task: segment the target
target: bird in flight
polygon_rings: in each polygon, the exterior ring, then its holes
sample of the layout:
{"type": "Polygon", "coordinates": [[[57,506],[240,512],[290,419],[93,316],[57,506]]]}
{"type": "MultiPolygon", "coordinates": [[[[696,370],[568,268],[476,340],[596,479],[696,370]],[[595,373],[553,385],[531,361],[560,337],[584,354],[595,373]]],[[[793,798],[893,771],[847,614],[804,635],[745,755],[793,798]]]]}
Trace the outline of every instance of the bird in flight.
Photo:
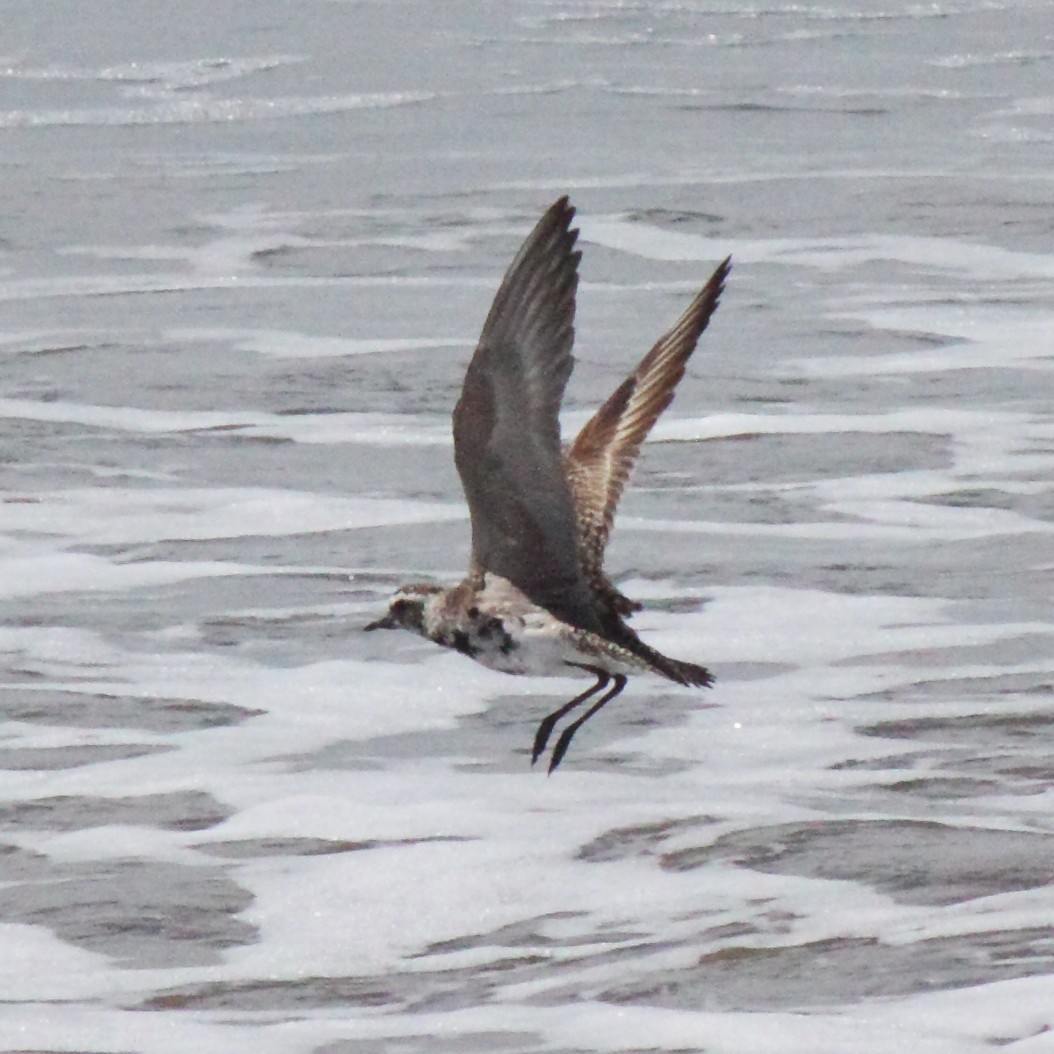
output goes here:
{"type": "Polygon", "coordinates": [[[594,684],[543,719],[532,743],[532,765],[543,754],[558,722],[588,701],[590,705],[563,728],[549,759],[548,772],[557,769],[578,729],[624,689],[629,675],[649,671],[682,685],[709,687],[713,677],[705,667],[665,656],[642,641],[626,620],[641,606],[623,595],[604,573],[603,558],[620,496],[646,435],[670,402],[696,344],[716,307],[732,262],[726,258],[680,317],[567,446],[562,446],[558,414],[573,364],[572,350],[580,252],[575,247],[574,209],[563,196],[544,213],[510,265],[490,309],[453,414],[454,457],[470,510],[472,547],[469,573],[461,583],[448,589],[429,583],[403,585],[392,598],[387,613],[365,629],[404,628],[507,674],[562,676],[578,671],[594,677],[594,684]]]}

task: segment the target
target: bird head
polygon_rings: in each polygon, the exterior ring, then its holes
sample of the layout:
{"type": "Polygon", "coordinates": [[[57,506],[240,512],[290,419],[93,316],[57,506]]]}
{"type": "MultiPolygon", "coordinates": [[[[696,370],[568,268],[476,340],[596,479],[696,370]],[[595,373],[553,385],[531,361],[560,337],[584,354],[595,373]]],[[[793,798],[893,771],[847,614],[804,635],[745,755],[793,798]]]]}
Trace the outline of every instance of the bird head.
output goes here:
{"type": "Polygon", "coordinates": [[[401,586],[391,599],[387,613],[364,627],[366,631],[381,629],[405,629],[420,635],[425,635],[424,618],[426,605],[437,593],[441,592],[441,587],[433,584],[422,583],[401,586]]]}

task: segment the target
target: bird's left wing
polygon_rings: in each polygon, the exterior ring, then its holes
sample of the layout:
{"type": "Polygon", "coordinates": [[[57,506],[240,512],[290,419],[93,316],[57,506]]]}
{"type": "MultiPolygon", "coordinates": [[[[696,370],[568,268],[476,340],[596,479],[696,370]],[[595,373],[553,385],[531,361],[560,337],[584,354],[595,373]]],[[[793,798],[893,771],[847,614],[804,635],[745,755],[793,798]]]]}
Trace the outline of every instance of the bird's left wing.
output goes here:
{"type": "Polygon", "coordinates": [[[558,412],[571,370],[579,253],[574,247],[578,232],[570,227],[575,212],[564,196],[547,209],[511,264],[497,293],[470,364],[453,418],[455,458],[470,510],[474,567],[507,578],[534,602],[573,625],[595,631],[601,629],[580,561],[578,531],[571,492],[562,463],[558,412]]]}

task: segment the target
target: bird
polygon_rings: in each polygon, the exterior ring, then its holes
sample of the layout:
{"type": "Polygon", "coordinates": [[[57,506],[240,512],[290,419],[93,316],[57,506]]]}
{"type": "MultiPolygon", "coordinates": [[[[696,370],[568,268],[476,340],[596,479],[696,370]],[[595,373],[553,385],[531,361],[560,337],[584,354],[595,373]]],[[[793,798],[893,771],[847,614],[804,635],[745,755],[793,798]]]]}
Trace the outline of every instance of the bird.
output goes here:
{"type": "Polygon", "coordinates": [[[623,595],[604,572],[603,560],[618,503],[646,435],[672,400],[689,358],[715,310],[731,268],[731,256],[725,259],[679,317],[567,446],[561,443],[559,412],[571,370],[579,259],[574,208],[563,195],[545,211],[514,258],[499,287],[470,362],[453,415],[454,457],[471,516],[471,557],[467,577],[451,588],[428,582],[402,585],[391,598],[387,612],[364,629],[406,629],[496,670],[511,674],[557,676],[589,674],[594,683],[542,719],[530,748],[532,766],[543,755],[558,722],[589,701],[587,709],[564,726],[549,758],[549,774],[561,764],[578,729],[623,691],[631,674],[653,673],[684,686],[709,687],[714,679],[706,667],[666,656],[644,642],[626,621],[642,606],[623,595]]]}

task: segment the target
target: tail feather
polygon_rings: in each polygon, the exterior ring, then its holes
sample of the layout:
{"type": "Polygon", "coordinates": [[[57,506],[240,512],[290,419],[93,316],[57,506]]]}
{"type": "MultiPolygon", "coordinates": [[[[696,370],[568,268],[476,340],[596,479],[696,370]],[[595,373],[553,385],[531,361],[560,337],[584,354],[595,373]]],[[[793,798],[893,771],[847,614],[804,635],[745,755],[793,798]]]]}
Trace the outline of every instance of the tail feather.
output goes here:
{"type": "Polygon", "coordinates": [[[679,683],[700,687],[711,687],[714,682],[714,677],[708,669],[702,666],[686,661],[666,658],[665,660],[679,676],[679,683]]]}
{"type": "Polygon", "coordinates": [[[714,677],[705,667],[689,662],[668,657],[646,644],[628,627],[623,627],[628,631],[629,637],[619,643],[649,663],[655,670],[676,683],[687,686],[708,687],[714,683],[714,677]]]}

